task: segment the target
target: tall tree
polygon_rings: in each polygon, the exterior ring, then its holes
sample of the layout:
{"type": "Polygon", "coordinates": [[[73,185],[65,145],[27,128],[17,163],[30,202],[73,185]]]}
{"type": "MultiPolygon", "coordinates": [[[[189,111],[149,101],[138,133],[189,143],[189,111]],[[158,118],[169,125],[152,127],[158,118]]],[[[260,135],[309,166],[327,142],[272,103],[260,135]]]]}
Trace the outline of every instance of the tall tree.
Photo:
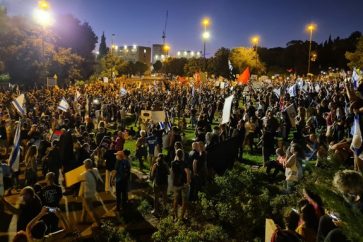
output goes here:
{"type": "Polygon", "coordinates": [[[104,31],[101,37],[101,41],[99,47],[99,53],[98,58],[100,59],[104,57],[107,53],[108,49],[107,50],[106,39],[104,33],[104,31]]]}
{"type": "Polygon", "coordinates": [[[230,72],[228,62],[230,54],[230,50],[226,48],[222,47],[215,53],[214,57],[210,59],[209,64],[212,74],[213,74],[216,76],[221,76],[225,78],[230,78],[230,72]]]}
{"type": "Polygon", "coordinates": [[[265,67],[263,63],[260,60],[258,55],[255,50],[251,48],[239,47],[238,48],[232,49],[230,57],[233,65],[240,73],[247,67],[249,67],[252,73],[261,73],[265,71],[265,67]]]}
{"type": "Polygon", "coordinates": [[[159,72],[161,71],[162,67],[163,66],[161,61],[157,60],[159,61],[156,61],[153,65],[154,72],[158,73],[159,72]]]}
{"type": "Polygon", "coordinates": [[[56,24],[52,30],[57,37],[55,43],[57,47],[67,48],[71,48],[72,52],[73,52],[79,55],[84,59],[81,65],[82,69],[81,73],[84,78],[88,78],[94,71],[95,64],[95,60],[93,56],[93,51],[95,48],[98,41],[98,37],[94,32],[91,26],[86,22],[82,22],[78,19],[71,15],[59,15],[56,21],[63,24],[56,24]]]}
{"type": "Polygon", "coordinates": [[[360,37],[356,47],[356,50],[353,52],[346,52],[345,56],[349,61],[348,66],[351,68],[363,68],[363,37],[360,37]]]}

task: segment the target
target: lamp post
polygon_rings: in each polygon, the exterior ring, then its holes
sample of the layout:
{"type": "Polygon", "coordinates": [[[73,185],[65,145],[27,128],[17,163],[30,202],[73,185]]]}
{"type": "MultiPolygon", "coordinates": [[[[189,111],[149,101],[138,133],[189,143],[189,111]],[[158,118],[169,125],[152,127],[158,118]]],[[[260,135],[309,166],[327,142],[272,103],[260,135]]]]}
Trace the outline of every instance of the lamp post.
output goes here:
{"type": "Polygon", "coordinates": [[[307,30],[309,33],[309,44],[308,59],[308,63],[307,74],[311,73],[310,72],[311,60],[311,54],[312,42],[312,38],[313,32],[316,28],[316,25],[312,23],[307,26],[307,30]]]}
{"type": "Polygon", "coordinates": [[[171,47],[169,47],[171,46],[165,43],[163,47],[164,52],[167,58],[169,56],[169,52],[171,47]]]}
{"type": "Polygon", "coordinates": [[[36,23],[41,26],[42,30],[41,36],[42,46],[42,59],[44,71],[43,75],[44,73],[45,77],[47,75],[45,71],[45,32],[47,27],[51,26],[54,22],[53,16],[52,15],[50,11],[50,7],[49,3],[45,0],[39,0],[38,3],[37,8],[35,8],[33,13],[33,17],[36,23]]]}
{"type": "Polygon", "coordinates": [[[211,22],[209,18],[204,18],[202,21],[202,25],[204,29],[203,30],[202,38],[203,40],[203,55],[205,59],[206,57],[206,43],[208,39],[209,41],[210,35],[210,34],[208,30],[208,28],[210,24],[210,22],[211,22]]]}
{"type": "Polygon", "coordinates": [[[253,36],[250,41],[251,41],[252,46],[254,49],[256,53],[256,58],[255,56],[256,62],[256,67],[257,65],[258,59],[257,55],[258,53],[257,51],[258,45],[260,41],[260,37],[256,35],[257,36],[253,36]]]}

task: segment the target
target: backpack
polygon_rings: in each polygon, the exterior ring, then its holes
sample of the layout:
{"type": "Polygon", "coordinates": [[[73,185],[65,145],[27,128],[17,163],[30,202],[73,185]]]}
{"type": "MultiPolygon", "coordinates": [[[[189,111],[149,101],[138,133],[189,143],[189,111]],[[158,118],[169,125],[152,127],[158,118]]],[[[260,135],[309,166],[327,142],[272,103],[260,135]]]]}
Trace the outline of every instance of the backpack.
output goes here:
{"type": "Polygon", "coordinates": [[[93,171],[90,171],[91,174],[95,180],[96,186],[96,191],[98,192],[102,192],[104,186],[102,180],[98,179],[93,171]]]}
{"type": "Polygon", "coordinates": [[[173,184],[174,186],[179,187],[183,186],[186,182],[187,180],[186,173],[184,169],[185,169],[185,165],[180,161],[174,161],[172,164],[173,176],[174,174],[173,184]]]}

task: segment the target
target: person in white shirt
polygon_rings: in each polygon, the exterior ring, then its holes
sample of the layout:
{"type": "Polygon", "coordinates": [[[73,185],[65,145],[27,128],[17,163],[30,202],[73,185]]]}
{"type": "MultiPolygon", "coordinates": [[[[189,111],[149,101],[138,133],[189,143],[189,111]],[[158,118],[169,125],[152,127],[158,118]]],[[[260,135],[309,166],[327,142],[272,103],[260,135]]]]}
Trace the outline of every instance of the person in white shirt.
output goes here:
{"type": "Polygon", "coordinates": [[[100,225],[100,221],[99,217],[95,211],[93,204],[96,199],[97,189],[97,183],[96,179],[97,179],[103,182],[97,168],[92,168],[92,160],[87,158],[84,162],[84,163],[86,170],[86,171],[81,174],[80,175],[80,181],[82,182],[81,187],[79,192],[79,196],[83,198],[82,207],[82,212],[81,221],[84,222],[87,214],[91,217],[91,219],[97,223],[97,225],[100,225]]]}
{"type": "Polygon", "coordinates": [[[302,167],[298,160],[296,146],[292,145],[290,149],[290,155],[289,155],[285,164],[285,173],[287,189],[287,192],[290,193],[298,181],[301,180],[302,176],[303,176],[302,167]]]}

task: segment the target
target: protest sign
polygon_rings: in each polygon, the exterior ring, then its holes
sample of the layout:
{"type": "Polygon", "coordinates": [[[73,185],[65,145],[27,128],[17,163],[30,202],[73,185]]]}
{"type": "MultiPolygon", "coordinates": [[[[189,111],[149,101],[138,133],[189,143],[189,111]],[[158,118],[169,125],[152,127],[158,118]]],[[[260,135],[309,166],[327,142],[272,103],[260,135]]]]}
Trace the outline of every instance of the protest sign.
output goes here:
{"type": "Polygon", "coordinates": [[[165,121],[166,117],[165,111],[158,111],[142,110],[141,113],[141,118],[144,122],[145,121],[151,120],[156,123],[163,122],[165,121]]]}
{"type": "Polygon", "coordinates": [[[227,123],[230,121],[230,117],[232,104],[234,96],[235,95],[232,95],[228,97],[225,100],[223,109],[222,118],[222,124],[227,123]]]}
{"type": "Polygon", "coordinates": [[[84,165],[81,166],[66,173],[65,172],[65,177],[66,187],[69,187],[79,182],[80,182],[80,174],[81,174],[86,171],[86,169],[84,165]]]}

